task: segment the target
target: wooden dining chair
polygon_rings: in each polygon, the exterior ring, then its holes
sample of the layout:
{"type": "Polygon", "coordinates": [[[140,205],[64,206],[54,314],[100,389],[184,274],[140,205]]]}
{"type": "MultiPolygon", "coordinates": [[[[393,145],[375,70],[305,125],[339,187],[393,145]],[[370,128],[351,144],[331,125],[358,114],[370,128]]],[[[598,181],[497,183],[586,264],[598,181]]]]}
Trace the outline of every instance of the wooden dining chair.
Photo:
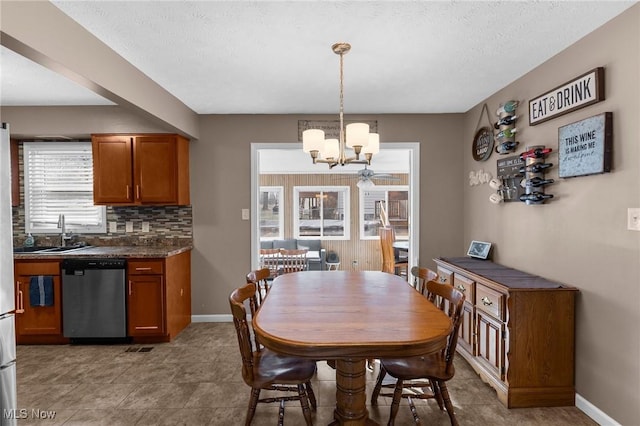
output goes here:
{"type": "Polygon", "coordinates": [[[382,260],[382,271],[406,277],[408,270],[408,262],[396,259],[395,252],[393,245],[395,241],[395,232],[393,228],[389,227],[379,227],[379,234],[381,246],[382,260]]]}
{"type": "Polygon", "coordinates": [[[317,405],[314,393],[310,382],[316,370],[316,361],[278,354],[260,345],[255,334],[248,324],[246,307],[248,303],[252,318],[258,309],[257,290],[255,283],[248,283],[243,286],[234,290],[229,297],[229,301],[238,340],[242,362],[242,374],[244,382],[251,387],[251,394],[245,421],[245,426],[250,426],[258,403],[269,403],[276,402],[280,403],[279,420],[279,425],[283,424],[285,401],[298,400],[301,405],[306,424],[312,425],[310,405],[312,409],[316,410],[317,405]],[[260,398],[260,393],[262,389],[282,392],[281,396],[277,394],[267,398],[260,398]]]}
{"type": "Polygon", "coordinates": [[[280,249],[260,249],[260,264],[261,268],[267,268],[270,272],[269,280],[275,278],[278,274],[279,265],[280,261],[280,249]]]}
{"type": "Polygon", "coordinates": [[[281,263],[278,273],[280,275],[295,272],[305,271],[308,269],[307,254],[308,249],[280,249],[281,263]]]}
{"type": "Polygon", "coordinates": [[[270,281],[271,273],[270,269],[265,267],[260,269],[249,272],[246,276],[246,283],[254,283],[256,286],[257,300],[259,305],[262,305],[263,301],[267,294],[270,289],[271,285],[270,281]]]}
{"type": "Polygon", "coordinates": [[[427,298],[446,313],[452,321],[452,330],[448,336],[445,348],[437,353],[397,359],[384,358],[380,360],[380,371],[371,398],[371,404],[376,406],[378,396],[393,396],[388,426],[394,425],[401,398],[407,398],[415,421],[420,422],[412,399],[422,399],[435,398],[441,410],[446,409],[452,425],[458,425],[447,387],[446,382],[454,377],[455,371],[453,362],[456,349],[465,297],[463,293],[449,285],[439,283],[433,280],[427,282],[427,298]],[[397,379],[395,384],[382,385],[386,373],[397,379]],[[381,393],[381,388],[394,388],[394,393],[381,393]],[[431,392],[424,392],[426,388],[431,388],[431,392]],[[438,300],[446,301],[449,303],[439,303],[438,300]]]}
{"type": "Polygon", "coordinates": [[[415,266],[411,268],[411,274],[413,277],[413,287],[419,292],[424,295],[426,291],[426,282],[433,280],[437,280],[438,274],[435,272],[427,268],[415,266]]]}

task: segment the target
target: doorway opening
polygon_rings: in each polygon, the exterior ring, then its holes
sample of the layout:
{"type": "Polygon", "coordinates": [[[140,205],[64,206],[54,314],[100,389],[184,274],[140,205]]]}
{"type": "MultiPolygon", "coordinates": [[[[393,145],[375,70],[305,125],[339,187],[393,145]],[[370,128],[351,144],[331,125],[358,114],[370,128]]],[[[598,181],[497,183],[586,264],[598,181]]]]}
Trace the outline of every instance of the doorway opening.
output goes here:
{"type": "Polygon", "coordinates": [[[384,206],[392,227],[400,231],[398,239],[406,240],[409,247],[408,258],[411,266],[419,263],[419,195],[420,191],[419,172],[419,142],[403,143],[382,143],[380,153],[373,157],[371,166],[355,164],[331,169],[325,164],[313,164],[308,154],[303,153],[301,143],[251,143],[252,174],[251,179],[251,253],[252,268],[256,269],[260,266],[259,248],[295,241],[300,246],[320,244],[325,253],[333,252],[338,254],[341,262],[339,270],[381,270],[381,259],[377,228],[380,224],[380,206],[384,206]]]}

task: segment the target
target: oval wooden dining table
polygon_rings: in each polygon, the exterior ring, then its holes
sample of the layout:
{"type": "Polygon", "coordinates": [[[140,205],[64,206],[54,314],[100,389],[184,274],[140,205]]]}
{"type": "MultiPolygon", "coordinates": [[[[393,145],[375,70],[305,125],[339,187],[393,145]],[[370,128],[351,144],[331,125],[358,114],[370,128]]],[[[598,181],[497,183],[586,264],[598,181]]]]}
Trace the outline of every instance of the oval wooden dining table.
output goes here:
{"type": "Polygon", "coordinates": [[[305,271],[278,276],[275,280],[267,297],[253,320],[254,329],[261,343],[268,348],[280,353],[319,360],[336,360],[336,405],[333,425],[377,425],[368,416],[366,405],[366,359],[373,358],[410,356],[432,353],[443,349],[452,326],[448,317],[398,276],[382,272],[368,271],[305,271]]]}

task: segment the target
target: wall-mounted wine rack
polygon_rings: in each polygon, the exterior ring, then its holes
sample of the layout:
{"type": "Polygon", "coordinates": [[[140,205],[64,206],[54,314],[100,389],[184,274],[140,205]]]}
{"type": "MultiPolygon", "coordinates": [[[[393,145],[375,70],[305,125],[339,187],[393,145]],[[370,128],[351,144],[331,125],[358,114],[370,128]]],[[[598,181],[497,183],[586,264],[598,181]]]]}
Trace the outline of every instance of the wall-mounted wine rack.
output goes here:
{"type": "Polygon", "coordinates": [[[498,154],[503,155],[513,153],[516,149],[519,143],[515,140],[516,130],[515,123],[517,118],[516,111],[519,102],[514,100],[509,100],[500,106],[496,112],[498,119],[494,124],[494,129],[498,130],[495,136],[495,150],[498,154]]]}
{"type": "Polygon", "coordinates": [[[553,164],[545,162],[546,157],[553,149],[547,148],[543,145],[538,145],[534,146],[528,146],[526,151],[519,155],[524,162],[524,167],[519,170],[525,175],[520,184],[524,189],[524,194],[519,195],[519,199],[528,205],[539,204],[543,204],[549,199],[553,198],[553,194],[549,194],[545,193],[545,187],[555,181],[552,179],[545,179],[545,172],[548,168],[553,166],[553,164]]]}

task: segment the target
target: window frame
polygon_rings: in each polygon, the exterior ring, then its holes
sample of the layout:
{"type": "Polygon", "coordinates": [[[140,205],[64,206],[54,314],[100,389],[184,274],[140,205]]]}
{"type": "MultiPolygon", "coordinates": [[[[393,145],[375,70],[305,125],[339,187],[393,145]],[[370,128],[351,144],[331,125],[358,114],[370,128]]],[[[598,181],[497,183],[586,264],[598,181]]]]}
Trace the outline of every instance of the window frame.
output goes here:
{"type": "Polygon", "coordinates": [[[260,186],[258,190],[258,219],[259,237],[261,241],[281,240],[284,239],[284,219],[285,213],[284,186],[260,186]],[[272,191],[277,193],[277,203],[279,207],[278,222],[278,236],[274,237],[263,237],[262,234],[260,225],[261,217],[261,207],[261,194],[264,192],[272,192],[272,191]]]}
{"type": "MultiPolygon", "coordinates": [[[[29,234],[56,234],[62,231],[58,224],[57,217],[50,222],[46,222],[49,226],[41,224],[37,225],[32,219],[32,208],[30,200],[32,168],[30,162],[30,155],[32,151],[38,152],[49,151],[62,151],[67,150],[70,152],[88,151],[92,157],[91,141],[58,142],[47,142],[23,141],[24,198],[25,220],[25,233],[29,234]]],[[[69,222],[68,217],[65,226],[65,231],[77,234],[92,234],[107,233],[107,227],[106,206],[94,206],[97,210],[97,215],[100,223],[96,225],[77,225],[69,222]]],[[[93,201],[93,182],[91,182],[90,191],[92,203],[93,201]]],[[[91,161],[91,171],[90,175],[93,179],[93,162],[91,161]]],[[[63,208],[58,214],[66,214],[63,208]]]]}
{"type": "MultiPolygon", "coordinates": [[[[365,221],[364,217],[365,213],[365,205],[364,200],[365,192],[370,191],[374,191],[385,192],[385,207],[388,215],[389,192],[397,191],[398,192],[407,192],[407,201],[411,203],[411,194],[409,185],[377,185],[373,187],[365,189],[359,189],[359,224],[360,240],[376,240],[380,238],[378,234],[370,236],[365,235],[365,221]]],[[[409,240],[409,235],[406,236],[402,235],[396,235],[396,240],[409,240]]],[[[408,218],[411,218],[411,204],[409,204],[408,213],[408,218]]]]}
{"type": "MultiPolygon", "coordinates": [[[[292,215],[293,219],[293,230],[294,238],[302,240],[350,240],[350,186],[294,186],[293,189],[292,215]],[[316,236],[308,236],[300,235],[300,192],[330,192],[342,192],[344,201],[343,216],[344,235],[338,236],[323,235],[323,219],[324,209],[321,204],[320,211],[320,235],[316,236]]],[[[324,198],[320,197],[321,203],[324,198]]]]}

